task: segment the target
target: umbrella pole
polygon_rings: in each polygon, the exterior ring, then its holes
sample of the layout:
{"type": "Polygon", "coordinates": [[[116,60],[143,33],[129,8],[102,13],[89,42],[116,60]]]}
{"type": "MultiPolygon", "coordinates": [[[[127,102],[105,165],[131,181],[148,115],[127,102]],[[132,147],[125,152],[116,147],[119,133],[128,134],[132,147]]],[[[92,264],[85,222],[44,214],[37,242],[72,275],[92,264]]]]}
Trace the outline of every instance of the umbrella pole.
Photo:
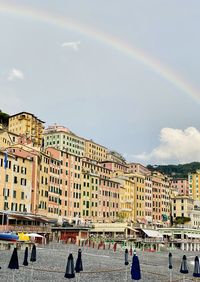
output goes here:
{"type": "Polygon", "coordinates": [[[125,281],[128,281],[128,266],[126,266],[126,270],[125,281]]]}
{"type": "Polygon", "coordinates": [[[32,262],[31,273],[31,281],[33,281],[33,264],[32,262]]]}
{"type": "Polygon", "coordinates": [[[15,270],[13,270],[13,282],[15,281],[15,270]]]}
{"type": "Polygon", "coordinates": [[[183,282],[185,282],[185,275],[183,273],[183,282]]]}
{"type": "Polygon", "coordinates": [[[170,282],[172,282],[172,270],[170,270],[170,282]]]}

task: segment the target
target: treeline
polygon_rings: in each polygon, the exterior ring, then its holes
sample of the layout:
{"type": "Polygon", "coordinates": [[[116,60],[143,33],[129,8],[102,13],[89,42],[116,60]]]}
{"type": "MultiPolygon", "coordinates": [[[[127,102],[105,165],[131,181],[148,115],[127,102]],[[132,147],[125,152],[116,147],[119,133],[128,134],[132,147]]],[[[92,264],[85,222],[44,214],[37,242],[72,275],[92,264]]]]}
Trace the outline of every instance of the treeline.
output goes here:
{"type": "Polygon", "coordinates": [[[158,165],[156,166],[148,165],[147,168],[152,171],[155,170],[165,174],[171,177],[176,178],[186,178],[188,177],[188,173],[194,172],[199,169],[200,169],[200,162],[191,162],[193,163],[175,165],[158,165]]]}
{"type": "Polygon", "coordinates": [[[8,126],[8,122],[9,116],[8,114],[3,112],[0,110],[0,124],[4,124],[2,125],[7,127],[8,126]]]}

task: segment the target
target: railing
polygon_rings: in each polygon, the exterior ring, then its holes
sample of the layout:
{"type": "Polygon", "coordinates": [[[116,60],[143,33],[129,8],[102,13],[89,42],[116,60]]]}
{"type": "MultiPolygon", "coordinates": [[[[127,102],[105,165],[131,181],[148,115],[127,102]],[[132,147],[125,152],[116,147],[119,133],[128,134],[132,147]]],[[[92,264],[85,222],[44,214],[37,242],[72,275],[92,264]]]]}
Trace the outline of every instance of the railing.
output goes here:
{"type": "Polygon", "coordinates": [[[8,225],[0,225],[0,232],[10,231],[23,232],[43,232],[41,233],[50,232],[51,230],[51,228],[46,226],[45,227],[39,226],[22,226],[16,225],[18,226],[8,225]]]}

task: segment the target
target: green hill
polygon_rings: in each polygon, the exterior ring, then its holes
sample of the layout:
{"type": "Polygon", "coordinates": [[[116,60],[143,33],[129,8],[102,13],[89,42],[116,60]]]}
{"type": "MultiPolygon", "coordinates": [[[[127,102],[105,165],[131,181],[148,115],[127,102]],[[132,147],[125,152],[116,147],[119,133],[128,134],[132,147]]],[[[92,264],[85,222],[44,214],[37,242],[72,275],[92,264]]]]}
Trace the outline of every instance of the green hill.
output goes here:
{"type": "Polygon", "coordinates": [[[186,178],[188,177],[188,173],[193,172],[194,172],[198,169],[200,169],[200,162],[191,162],[193,163],[175,165],[159,165],[155,166],[149,165],[146,167],[150,170],[155,170],[165,174],[174,178],[186,178]]]}
{"type": "Polygon", "coordinates": [[[0,124],[1,124],[6,127],[8,126],[8,122],[9,116],[8,114],[3,112],[0,110],[0,124]]]}

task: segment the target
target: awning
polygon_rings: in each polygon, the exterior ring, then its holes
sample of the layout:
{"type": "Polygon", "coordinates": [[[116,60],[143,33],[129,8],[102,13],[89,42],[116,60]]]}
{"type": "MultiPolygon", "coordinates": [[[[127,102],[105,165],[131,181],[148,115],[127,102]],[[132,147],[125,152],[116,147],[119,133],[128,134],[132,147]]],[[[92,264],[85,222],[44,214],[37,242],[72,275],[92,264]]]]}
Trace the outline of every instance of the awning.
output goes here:
{"type": "Polygon", "coordinates": [[[198,234],[186,233],[185,235],[189,238],[200,238],[200,234],[198,234]]]}
{"type": "Polygon", "coordinates": [[[151,230],[143,229],[141,230],[149,237],[153,237],[162,238],[163,236],[161,233],[155,230],[151,230]]]}
{"type": "Polygon", "coordinates": [[[25,234],[26,236],[38,238],[43,238],[45,237],[41,235],[36,233],[32,233],[28,234],[25,234]]]}

